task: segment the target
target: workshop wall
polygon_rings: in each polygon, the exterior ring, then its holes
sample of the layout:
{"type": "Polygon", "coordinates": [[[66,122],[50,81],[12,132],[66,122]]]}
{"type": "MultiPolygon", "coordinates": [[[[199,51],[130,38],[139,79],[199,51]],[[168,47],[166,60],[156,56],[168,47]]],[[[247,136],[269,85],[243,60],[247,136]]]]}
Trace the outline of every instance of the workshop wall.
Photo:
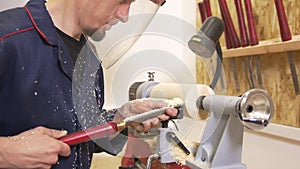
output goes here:
{"type": "MultiPolygon", "coordinates": [[[[271,122],[290,126],[300,127],[300,96],[295,94],[294,87],[288,61],[287,52],[275,52],[269,51],[264,54],[256,55],[259,56],[263,83],[263,89],[270,93],[275,105],[275,116],[271,122]]],[[[255,20],[256,28],[260,43],[259,45],[267,43],[275,44],[282,43],[280,37],[279,26],[274,2],[273,0],[267,1],[256,1],[252,0],[252,7],[255,20]]],[[[250,89],[249,84],[245,76],[242,64],[242,60],[248,65],[247,56],[235,57],[231,57],[226,54],[225,39],[223,34],[220,40],[225,55],[223,68],[225,73],[224,79],[226,80],[226,92],[230,95],[240,95],[250,89]],[[237,66],[237,74],[240,87],[240,91],[236,90],[231,63],[231,58],[234,58],[237,66]]],[[[287,14],[288,22],[295,41],[297,46],[300,46],[297,42],[300,34],[300,1],[294,0],[284,0],[285,9],[287,14]]],[[[197,79],[198,83],[209,83],[209,79],[207,74],[203,73],[204,69],[200,59],[197,58],[196,68],[197,74],[197,79]]],[[[238,35],[239,35],[239,32],[235,5],[233,0],[227,0],[227,4],[234,24],[238,35]]],[[[218,4],[218,0],[210,0],[211,8],[213,16],[217,16],[221,18],[220,12],[218,4]]],[[[300,62],[300,49],[294,46],[292,47],[298,49],[293,52],[296,67],[298,72],[300,62]]],[[[197,27],[200,28],[201,24],[200,14],[197,5],[197,27]]],[[[255,59],[252,59],[254,71],[255,71],[255,59]]],[[[244,9],[244,13],[246,24],[246,13],[244,9]]],[[[255,72],[254,79],[257,79],[256,72],[255,72]]],[[[197,4],[202,1],[196,0],[197,4]]],[[[256,88],[258,88],[257,80],[256,81],[256,88]]],[[[244,6],[244,1],[242,0],[243,8],[244,6]]],[[[250,57],[253,53],[249,52],[250,57]]],[[[239,49],[230,49],[234,51],[239,49]]]]}

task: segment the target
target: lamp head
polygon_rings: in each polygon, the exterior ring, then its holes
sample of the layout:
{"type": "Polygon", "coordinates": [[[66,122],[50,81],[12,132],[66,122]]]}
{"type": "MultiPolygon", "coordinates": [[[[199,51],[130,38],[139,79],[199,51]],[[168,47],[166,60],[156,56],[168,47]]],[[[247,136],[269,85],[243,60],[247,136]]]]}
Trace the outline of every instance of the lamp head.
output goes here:
{"type": "Polygon", "coordinates": [[[191,38],[188,43],[189,48],[196,54],[203,57],[208,58],[210,58],[213,54],[220,37],[222,34],[224,30],[224,24],[222,20],[217,17],[212,16],[208,18],[207,18],[201,27],[199,32],[191,38]]]}

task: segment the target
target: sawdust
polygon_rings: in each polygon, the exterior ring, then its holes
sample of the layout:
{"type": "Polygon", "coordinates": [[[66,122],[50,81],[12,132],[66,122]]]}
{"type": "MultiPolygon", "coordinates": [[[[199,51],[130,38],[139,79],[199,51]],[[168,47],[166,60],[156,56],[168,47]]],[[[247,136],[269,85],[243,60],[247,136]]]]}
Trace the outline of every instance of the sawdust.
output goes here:
{"type": "Polygon", "coordinates": [[[186,165],[186,161],[193,161],[195,158],[199,145],[199,143],[195,143],[188,140],[183,140],[182,142],[187,148],[190,152],[190,154],[188,155],[178,146],[173,146],[175,147],[171,149],[171,156],[179,163],[186,165]]]}

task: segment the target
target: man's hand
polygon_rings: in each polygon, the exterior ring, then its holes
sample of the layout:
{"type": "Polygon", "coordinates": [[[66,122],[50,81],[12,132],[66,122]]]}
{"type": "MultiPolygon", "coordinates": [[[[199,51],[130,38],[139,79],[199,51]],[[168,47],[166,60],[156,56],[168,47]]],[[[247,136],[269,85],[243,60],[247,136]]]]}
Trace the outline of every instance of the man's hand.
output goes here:
{"type": "Polygon", "coordinates": [[[0,168],[34,168],[49,169],[52,165],[56,164],[58,160],[58,156],[66,156],[70,155],[70,147],[66,144],[58,140],[57,139],[67,134],[67,131],[62,131],[50,129],[42,127],[38,127],[31,130],[26,131],[15,136],[9,137],[0,137],[0,168]]]}
{"type": "MultiPolygon", "coordinates": [[[[149,111],[154,109],[158,109],[164,107],[168,107],[170,103],[170,100],[164,99],[140,99],[132,101],[131,101],[125,104],[120,108],[119,107],[118,111],[115,116],[114,121],[118,122],[123,120],[124,118],[132,116],[149,111]]],[[[166,113],[155,118],[147,120],[142,123],[135,123],[129,124],[136,130],[142,132],[146,132],[150,130],[150,129],[159,125],[161,121],[165,121],[169,119],[172,116],[176,116],[177,114],[177,109],[173,108],[169,107],[171,108],[166,109],[166,113]]]]}

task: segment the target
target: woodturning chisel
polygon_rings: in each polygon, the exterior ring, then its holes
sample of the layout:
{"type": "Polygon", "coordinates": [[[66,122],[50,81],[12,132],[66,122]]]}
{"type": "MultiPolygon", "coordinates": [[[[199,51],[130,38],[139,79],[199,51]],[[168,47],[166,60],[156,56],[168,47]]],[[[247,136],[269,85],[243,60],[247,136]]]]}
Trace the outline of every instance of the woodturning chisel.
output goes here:
{"type": "Polygon", "coordinates": [[[73,133],[59,138],[59,140],[69,145],[73,145],[85,142],[92,140],[98,139],[110,136],[124,129],[130,125],[132,123],[140,123],[149,119],[155,118],[156,117],[165,113],[167,108],[178,108],[182,106],[182,102],[176,102],[178,103],[170,104],[165,107],[158,109],[151,110],[143,113],[132,116],[126,118],[122,121],[117,123],[115,122],[110,122],[103,124],[97,125],[88,129],[73,133]]]}
{"type": "MultiPolygon", "coordinates": [[[[259,44],[259,40],[257,34],[256,28],[255,25],[254,16],[253,16],[251,0],[244,0],[245,8],[247,17],[249,34],[250,40],[250,45],[253,46],[257,45],[259,44]]],[[[263,88],[262,75],[260,67],[260,57],[256,55],[254,55],[256,71],[257,75],[257,80],[259,88],[263,88]]],[[[250,72],[253,83],[253,85],[251,86],[255,87],[254,76],[254,72],[252,68],[250,68],[250,72]]],[[[249,62],[249,66],[253,66],[252,63],[252,59],[250,59],[249,62]]]]}
{"type": "MultiPolygon", "coordinates": [[[[281,0],[274,0],[278,17],[279,26],[280,28],[280,32],[281,38],[283,42],[286,41],[291,40],[292,38],[289,26],[287,21],[286,14],[284,8],[283,1],[281,0]]],[[[294,88],[296,95],[299,95],[300,93],[298,77],[296,68],[293,57],[292,51],[287,51],[288,56],[288,60],[292,76],[293,84],[294,84],[294,88]]]]}
{"type": "MultiPolygon", "coordinates": [[[[236,63],[234,58],[230,58],[232,68],[234,81],[235,83],[235,87],[237,92],[241,91],[240,90],[239,82],[238,78],[237,69],[236,63]]],[[[229,37],[228,29],[225,25],[224,33],[225,31],[225,36],[226,48],[228,49],[232,49],[232,45],[231,41],[229,37]]]]}
{"type": "MultiPolygon", "coordinates": [[[[227,49],[236,48],[240,47],[241,45],[240,43],[235,29],[233,23],[231,16],[229,12],[227,4],[225,0],[221,0],[217,1],[219,2],[220,9],[223,21],[225,22],[225,37],[226,45],[227,49]]],[[[234,79],[235,83],[236,91],[240,92],[240,88],[238,79],[236,63],[234,58],[230,58],[233,72],[234,79]]]]}

